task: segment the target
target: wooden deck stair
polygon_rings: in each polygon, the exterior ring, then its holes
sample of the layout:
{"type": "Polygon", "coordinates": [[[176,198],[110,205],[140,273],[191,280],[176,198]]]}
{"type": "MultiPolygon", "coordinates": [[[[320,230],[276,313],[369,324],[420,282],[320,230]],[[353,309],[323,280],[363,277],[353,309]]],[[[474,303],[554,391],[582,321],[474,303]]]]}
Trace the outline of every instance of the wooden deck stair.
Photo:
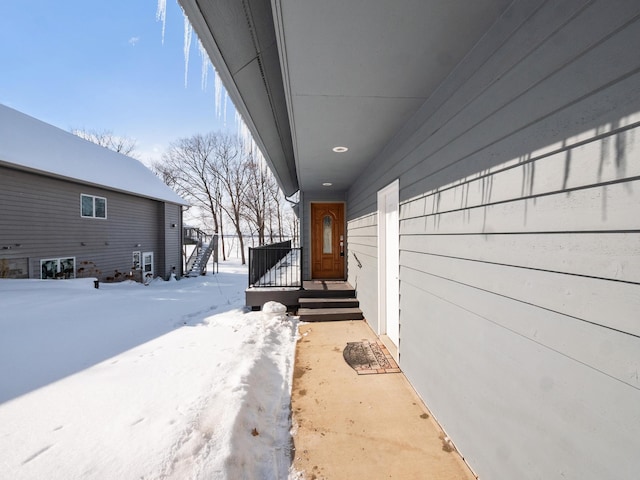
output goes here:
{"type": "Polygon", "coordinates": [[[318,321],[327,321],[360,320],[364,318],[361,310],[359,307],[359,302],[355,296],[355,291],[347,282],[332,282],[315,281],[311,282],[304,282],[304,289],[300,295],[299,302],[300,306],[297,312],[301,321],[309,322],[318,321]]]}

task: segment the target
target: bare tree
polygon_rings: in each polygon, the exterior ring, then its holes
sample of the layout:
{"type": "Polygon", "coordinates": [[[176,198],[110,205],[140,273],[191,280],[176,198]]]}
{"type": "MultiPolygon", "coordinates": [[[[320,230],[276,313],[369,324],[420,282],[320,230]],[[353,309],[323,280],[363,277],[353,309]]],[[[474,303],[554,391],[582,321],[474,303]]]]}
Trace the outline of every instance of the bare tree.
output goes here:
{"type": "Polygon", "coordinates": [[[136,147],[137,149],[136,140],[126,136],[117,136],[110,130],[96,131],[98,130],[72,129],[71,133],[84,139],[119,153],[135,158],[137,158],[136,147]]]}
{"type": "MultiPolygon", "coordinates": [[[[272,174],[268,176],[266,185],[269,201],[270,217],[268,218],[273,219],[274,215],[277,225],[277,233],[279,241],[282,241],[284,237],[283,212],[285,205],[283,194],[276,181],[274,176],[272,174]]],[[[271,241],[273,242],[275,233],[273,227],[270,226],[271,241]]]]}
{"type": "Polygon", "coordinates": [[[286,225],[288,236],[290,236],[294,242],[294,245],[298,241],[299,237],[299,220],[291,208],[284,210],[283,217],[283,223],[286,225]]]}
{"type": "Polygon", "coordinates": [[[217,178],[217,181],[215,185],[215,192],[214,190],[218,210],[217,211],[217,215],[220,220],[219,227],[219,233],[221,241],[221,245],[223,261],[227,259],[225,244],[224,239],[224,226],[225,222],[223,220],[223,204],[224,194],[220,178],[217,178]]]}
{"type": "Polygon", "coordinates": [[[266,219],[270,209],[268,192],[267,187],[267,180],[269,172],[265,166],[254,160],[247,162],[246,166],[248,173],[248,188],[244,200],[244,205],[246,209],[246,218],[252,225],[258,236],[258,245],[265,245],[265,237],[266,219]]]}
{"type": "Polygon", "coordinates": [[[247,219],[257,233],[259,245],[264,245],[267,241],[267,235],[269,243],[273,243],[276,239],[281,242],[284,238],[284,224],[283,219],[284,197],[273,174],[264,162],[253,161],[248,164],[249,172],[249,188],[245,197],[246,215],[247,219]]]}
{"type": "MultiPolygon", "coordinates": [[[[225,217],[229,221],[235,231],[242,263],[246,264],[245,249],[246,235],[256,233],[260,245],[264,244],[268,232],[270,242],[276,237],[283,238],[285,225],[283,214],[283,196],[272,174],[265,164],[256,159],[254,152],[245,150],[239,138],[218,133],[210,133],[181,139],[171,144],[163,156],[162,162],[157,162],[151,167],[164,181],[186,199],[206,213],[212,220],[214,232],[220,234],[222,249],[222,258],[226,259],[226,246],[224,240],[225,217]]],[[[209,223],[202,219],[201,223],[209,223]]]]}
{"type": "Polygon", "coordinates": [[[216,145],[218,141],[216,134],[210,133],[205,135],[198,134],[187,138],[183,138],[171,143],[169,148],[163,155],[163,161],[154,163],[152,169],[170,186],[194,205],[206,211],[212,217],[214,233],[219,233],[221,223],[219,214],[220,192],[220,177],[216,174],[217,166],[216,145]]]}
{"type": "Polygon", "coordinates": [[[240,140],[236,137],[219,135],[216,147],[216,156],[218,161],[216,173],[221,182],[227,201],[220,205],[229,218],[235,229],[239,244],[242,265],[246,264],[246,258],[244,248],[243,224],[245,204],[245,198],[248,187],[249,170],[248,166],[252,160],[252,153],[244,154],[240,140]]]}

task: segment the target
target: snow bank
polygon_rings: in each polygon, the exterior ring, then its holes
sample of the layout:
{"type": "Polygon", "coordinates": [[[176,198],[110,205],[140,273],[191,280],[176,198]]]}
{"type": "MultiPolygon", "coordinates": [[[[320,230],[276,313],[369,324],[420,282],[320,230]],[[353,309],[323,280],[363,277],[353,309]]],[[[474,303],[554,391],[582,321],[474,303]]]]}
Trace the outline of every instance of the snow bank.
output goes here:
{"type": "Polygon", "coordinates": [[[15,479],[194,478],[215,479],[258,478],[268,480],[287,478],[290,461],[290,395],[296,334],[296,319],[288,316],[283,306],[270,305],[265,312],[248,312],[243,306],[247,269],[237,264],[220,264],[220,274],[166,282],[154,282],[147,287],[133,283],[103,284],[96,290],[92,281],[1,280],[0,286],[3,308],[0,318],[0,363],[3,369],[0,388],[0,477],[15,479]]]}
{"type": "Polygon", "coordinates": [[[263,314],[282,314],[286,313],[287,308],[283,304],[273,301],[269,301],[264,304],[262,310],[263,314]]]}

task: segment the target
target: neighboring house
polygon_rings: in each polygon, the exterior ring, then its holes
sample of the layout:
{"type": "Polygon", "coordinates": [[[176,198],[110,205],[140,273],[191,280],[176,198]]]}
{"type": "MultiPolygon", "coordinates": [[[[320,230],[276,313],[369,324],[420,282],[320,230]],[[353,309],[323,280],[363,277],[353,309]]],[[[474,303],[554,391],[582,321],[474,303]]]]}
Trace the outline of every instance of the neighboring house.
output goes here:
{"type": "Polygon", "coordinates": [[[226,0],[203,2],[179,0],[287,196],[299,191],[306,278],[346,278],[355,288],[369,325],[396,345],[401,368],[475,472],[483,479],[636,479],[640,468],[640,118],[640,7],[639,1],[445,0],[372,1],[226,0]],[[344,235],[343,258],[338,243],[344,235]]]}
{"type": "Polygon", "coordinates": [[[140,162],[92,143],[0,104],[0,278],[63,278],[94,277],[102,281],[115,281],[130,278],[141,281],[157,276],[167,279],[173,273],[179,278],[182,273],[182,207],[186,203],[140,162]]]}

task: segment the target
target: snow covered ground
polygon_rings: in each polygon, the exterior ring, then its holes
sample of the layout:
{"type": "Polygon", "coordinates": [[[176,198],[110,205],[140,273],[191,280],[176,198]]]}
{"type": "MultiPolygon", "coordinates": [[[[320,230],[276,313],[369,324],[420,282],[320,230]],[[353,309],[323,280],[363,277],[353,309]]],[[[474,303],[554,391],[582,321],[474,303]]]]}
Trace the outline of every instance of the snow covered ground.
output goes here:
{"type": "Polygon", "coordinates": [[[253,312],[243,310],[247,270],[237,263],[222,262],[219,274],[167,282],[156,280],[148,286],[134,283],[102,284],[95,290],[92,280],[0,280],[0,478],[23,479],[280,479],[289,476],[290,436],[289,404],[296,335],[296,320],[280,312],[253,312]]]}

